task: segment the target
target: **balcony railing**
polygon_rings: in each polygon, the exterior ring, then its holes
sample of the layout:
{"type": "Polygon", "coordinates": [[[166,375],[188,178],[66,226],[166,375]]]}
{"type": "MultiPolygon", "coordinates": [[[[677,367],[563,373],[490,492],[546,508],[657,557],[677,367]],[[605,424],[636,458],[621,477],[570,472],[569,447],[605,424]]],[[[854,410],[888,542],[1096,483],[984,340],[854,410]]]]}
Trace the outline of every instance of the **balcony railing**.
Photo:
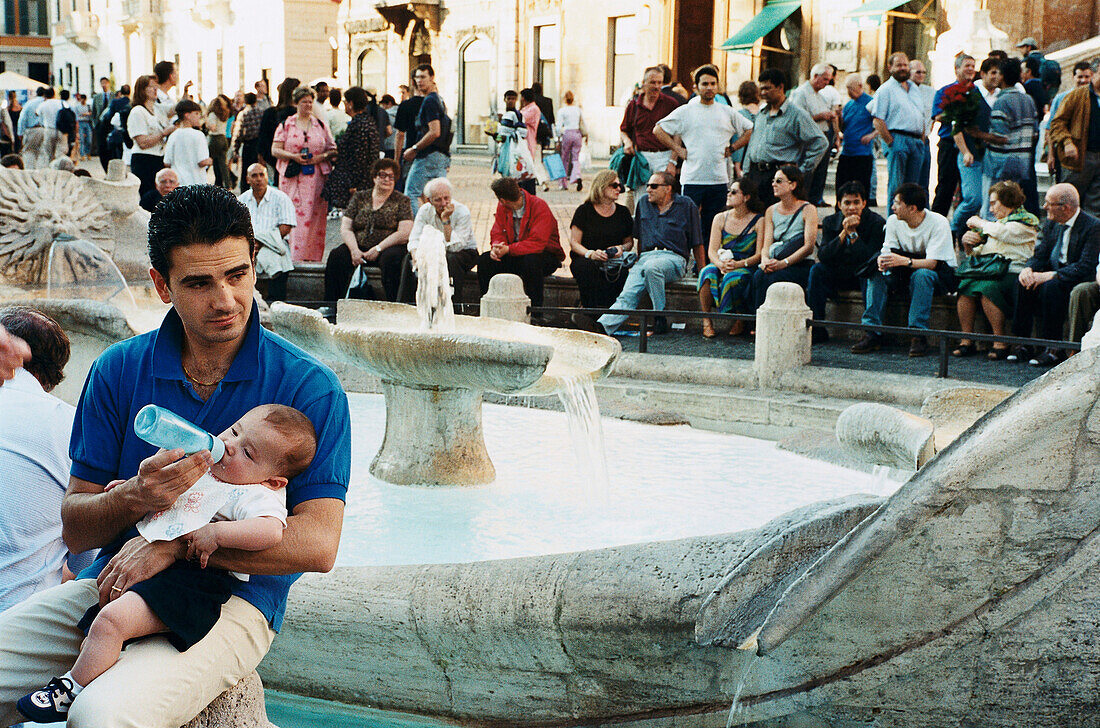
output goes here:
{"type": "Polygon", "coordinates": [[[55,26],[55,35],[62,35],[67,41],[84,49],[95,47],[99,41],[100,21],[98,15],[84,11],[72,11],[63,16],[60,23],[55,26]]]}

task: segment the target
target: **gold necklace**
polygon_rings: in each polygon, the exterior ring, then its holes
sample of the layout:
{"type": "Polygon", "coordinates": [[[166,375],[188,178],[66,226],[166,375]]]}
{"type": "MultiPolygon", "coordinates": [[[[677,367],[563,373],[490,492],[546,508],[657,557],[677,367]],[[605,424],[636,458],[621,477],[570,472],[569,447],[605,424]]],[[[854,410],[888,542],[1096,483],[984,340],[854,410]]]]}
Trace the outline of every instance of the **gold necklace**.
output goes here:
{"type": "Polygon", "coordinates": [[[209,383],[201,381],[191,374],[181,362],[181,367],[185,375],[192,383],[202,387],[212,387],[217,385],[223,379],[225,375],[223,375],[214,381],[209,383]]]}

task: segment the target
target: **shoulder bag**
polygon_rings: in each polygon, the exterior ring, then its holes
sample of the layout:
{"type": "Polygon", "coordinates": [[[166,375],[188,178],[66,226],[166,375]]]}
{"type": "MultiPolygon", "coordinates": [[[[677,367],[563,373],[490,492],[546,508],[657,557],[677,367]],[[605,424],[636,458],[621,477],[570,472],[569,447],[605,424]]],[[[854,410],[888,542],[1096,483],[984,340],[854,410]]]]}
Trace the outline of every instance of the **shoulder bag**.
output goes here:
{"type": "Polygon", "coordinates": [[[795,222],[801,220],[799,213],[810,204],[806,202],[792,215],[784,229],[783,239],[777,242],[773,242],[769,249],[769,258],[779,260],[787,258],[798,250],[803,246],[805,236],[803,231],[792,235],[789,239],[785,237],[791,230],[795,222]]]}
{"type": "Polygon", "coordinates": [[[980,280],[999,280],[1005,276],[1009,270],[1010,262],[1005,256],[997,253],[970,255],[958,265],[955,272],[956,277],[963,279],[980,280]]]}

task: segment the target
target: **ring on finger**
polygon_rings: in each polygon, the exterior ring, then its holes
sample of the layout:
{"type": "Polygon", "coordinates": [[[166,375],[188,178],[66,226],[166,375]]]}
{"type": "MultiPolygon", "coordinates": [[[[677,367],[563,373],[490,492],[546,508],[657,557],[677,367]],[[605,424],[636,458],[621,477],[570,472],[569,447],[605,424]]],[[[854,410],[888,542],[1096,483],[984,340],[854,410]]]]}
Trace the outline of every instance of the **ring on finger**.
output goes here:
{"type": "Polygon", "coordinates": [[[112,592],[121,592],[124,591],[120,588],[116,586],[112,586],[111,589],[112,592]]]}

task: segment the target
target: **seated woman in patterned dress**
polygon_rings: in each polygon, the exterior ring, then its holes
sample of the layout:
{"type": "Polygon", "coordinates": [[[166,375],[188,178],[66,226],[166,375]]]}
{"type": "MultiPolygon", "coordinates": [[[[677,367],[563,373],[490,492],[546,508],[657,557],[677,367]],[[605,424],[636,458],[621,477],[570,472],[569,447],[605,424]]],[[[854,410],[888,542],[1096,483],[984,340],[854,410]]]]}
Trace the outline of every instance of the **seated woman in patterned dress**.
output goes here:
{"type": "MultiPolygon", "coordinates": [[[[751,287],[755,266],[759,263],[762,252],[764,221],[762,213],[764,208],[751,181],[744,178],[731,184],[727,197],[727,209],[715,216],[710,233],[708,256],[710,262],[699,274],[698,287],[701,309],[705,312],[736,313],[749,312],[751,308],[751,287]]],[[[703,318],[703,337],[714,338],[715,330],[710,318],[703,318]]],[[[736,320],[729,330],[729,335],[739,335],[744,329],[744,321],[736,320]]]]}

